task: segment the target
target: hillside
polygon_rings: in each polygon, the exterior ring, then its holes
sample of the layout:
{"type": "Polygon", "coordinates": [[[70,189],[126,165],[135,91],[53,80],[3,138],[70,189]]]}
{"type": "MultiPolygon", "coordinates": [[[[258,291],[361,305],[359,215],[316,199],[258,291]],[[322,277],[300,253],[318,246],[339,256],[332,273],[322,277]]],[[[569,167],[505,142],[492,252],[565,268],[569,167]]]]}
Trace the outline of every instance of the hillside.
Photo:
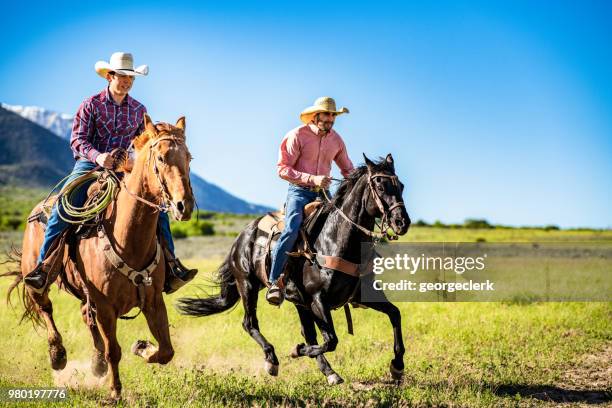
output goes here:
{"type": "MultiPolygon", "coordinates": [[[[0,106],[0,186],[11,186],[48,188],[52,186],[68,174],[72,168],[74,161],[65,137],[59,137],[56,133],[57,121],[42,120],[49,117],[58,118],[67,121],[65,117],[53,112],[45,111],[41,108],[21,107],[12,111],[0,106]],[[40,123],[45,125],[50,123],[54,126],[47,129],[31,121],[36,119],[40,123]],[[33,116],[32,111],[39,114],[33,116]],[[40,114],[43,110],[45,115],[40,114]]],[[[260,214],[271,210],[269,207],[253,204],[234,196],[222,188],[207,181],[192,172],[191,177],[194,193],[200,209],[221,212],[245,214],[260,214]]]]}
{"type": "Polygon", "coordinates": [[[31,187],[51,186],[64,177],[71,169],[74,162],[70,150],[66,147],[66,142],[48,130],[18,115],[0,107],[0,185],[15,185],[31,187]]]}

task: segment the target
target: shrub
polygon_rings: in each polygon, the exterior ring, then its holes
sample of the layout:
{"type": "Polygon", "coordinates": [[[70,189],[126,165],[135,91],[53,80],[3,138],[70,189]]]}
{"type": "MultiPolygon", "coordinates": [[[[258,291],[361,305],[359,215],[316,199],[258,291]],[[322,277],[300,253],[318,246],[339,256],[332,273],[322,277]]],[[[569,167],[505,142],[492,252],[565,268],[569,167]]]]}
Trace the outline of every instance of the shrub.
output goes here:
{"type": "Polygon", "coordinates": [[[24,220],[22,216],[6,215],[0,217],[0,230],[6,231],[9,230],[16,230],[21,229],[24,220]]]}
{"type": "Polygon", "coordinates": [[[173,224],[175,225],[171,225],[171,233],[174,239],[179,239],[186,238],[187,236],[187,234],[184,229],[177,226],[176,227],[174,226],[179,224],[173,224]]]}
{"type": "Polygon", "coordinates": [[[465,228],[472,229],[490,229],[494,228],[487,220],[483,219],[466,219],[463,224],[465,228]]]}
{"type": "Polygon", "coordinates": [[[186,222],[173,222],[171,225],[171,229],[172,235],[176,238],[184,238],[190,236],[209,236],[215,234],[214,226],[212,223],[204,221],[199,221],[199,222],[194,219],[186,222]]]}
{"type": "Polygon", "coordinates": [[[446,228],[448,227],[439,220],[436,220],[433,225],[433,227],[440,228],[446,228]]]}
{"type": "Polygon", "coordinates": [[[414,226],[423,227],[428,227],[431,225],[429,224],[423,220],[419,219],[414,225],[414,226]]]}

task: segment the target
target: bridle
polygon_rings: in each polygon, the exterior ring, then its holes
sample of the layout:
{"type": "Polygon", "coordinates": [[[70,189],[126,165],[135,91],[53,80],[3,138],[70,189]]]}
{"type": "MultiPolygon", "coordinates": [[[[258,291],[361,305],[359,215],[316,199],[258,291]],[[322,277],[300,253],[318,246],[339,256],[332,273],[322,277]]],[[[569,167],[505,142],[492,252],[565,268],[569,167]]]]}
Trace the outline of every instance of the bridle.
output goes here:
{"type": "Polygon", "coordinates": [[[385,210],[385,204],[374,186],[374,179],[378,177],[390,179],[393,186],[401,193],[399,179],[397,175],[390,175],[382,173],[372,174],[370,169],[368,167],[368,184],[372,195],[382,217],[379,227],[381,231],[389,240],[397,240],[399,236],[387,234],[388,228],[390,227],[389,220],[391,212],[395,209],[401,207],[406,207],[403,201],[396,202],[385,210]]]}
{"type": "MultiPolygon", "coordinates": [[[[390,206],[386,209],[382,199],[374,186],[374,179],[378,177],[390,179],[394,187],[399,191],[400,187],[399,179],[397,175],[390,175],[382,173],[378,173],[372,174],[370,169],[368,167],[368,185],[370,193],[372,196],[382,217],[380,225],[377,225],[381,232],[378,232],[365,228],[349,218],[342,210],[333,204],[327,194],[325,189],[322,190],[326,199],[340,215],[343,218],[365,234],[377,240],[384,238],[391,240],[397,240],[399,236],[390,234],[388,232],[390,226],[389,221],[391,212],[398,207],[405,207],[404,201],[400,201],[390,206]]],[[[336,181],[342,181],[337,179],[332,179],[336,181]]],[[[363,199],[365,202],[365,194],[363,199]]]]}

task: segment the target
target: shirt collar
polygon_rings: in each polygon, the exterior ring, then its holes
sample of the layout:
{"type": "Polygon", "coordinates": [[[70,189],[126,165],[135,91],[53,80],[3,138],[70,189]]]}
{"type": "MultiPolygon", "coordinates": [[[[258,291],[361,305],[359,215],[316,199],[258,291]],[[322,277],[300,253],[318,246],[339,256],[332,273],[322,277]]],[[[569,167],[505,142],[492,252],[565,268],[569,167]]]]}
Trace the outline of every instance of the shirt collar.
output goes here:
{"type": "Polygon", "coordinates": [[[108,85],[103,91],[106,102],[113,104],[117,106],[122,106],[126,104],[128,104],[130,96],[129,95],[129,94],[124,98],[121,104],[122,105],[117,105],[114,100],[113,100],[109,90],[108,85]]]}
{"type": "MultiPolygon", "coordinates": [[[[309,128],[315,135],[320,136],[320,130],[317,126],[312,123],[310,123],[307,125],[309,128]]],[[[334,133],[334,129],[331,129],[327,134],[322,136],[324,138],[329,136],[334,133]]]]}

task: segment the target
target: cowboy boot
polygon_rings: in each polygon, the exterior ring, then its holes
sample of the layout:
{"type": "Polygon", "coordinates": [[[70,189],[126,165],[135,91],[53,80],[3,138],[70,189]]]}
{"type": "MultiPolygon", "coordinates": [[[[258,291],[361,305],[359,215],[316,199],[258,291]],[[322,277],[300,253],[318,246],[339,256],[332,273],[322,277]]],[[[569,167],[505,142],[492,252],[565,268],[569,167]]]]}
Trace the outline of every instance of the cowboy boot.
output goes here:
{"type": "Polygon", "coordinates": [[[35,292],[39,294],[43,293],[46,287],[48,275],[44,268],[44,263],[38,263],[34,270],[27,274],[24,278],[24,283],[28,286],[35,292]]]}
{"type": "Polygon", "coordinates": [[[170,294],[175,292],[194,278],[198,271],[197,269],[188,269],[181,263],[179,259],[169,256],[168,251],[166,251],[167,266],[166,271],[166,277],[164,287],[164,292],[170,294]]]}

